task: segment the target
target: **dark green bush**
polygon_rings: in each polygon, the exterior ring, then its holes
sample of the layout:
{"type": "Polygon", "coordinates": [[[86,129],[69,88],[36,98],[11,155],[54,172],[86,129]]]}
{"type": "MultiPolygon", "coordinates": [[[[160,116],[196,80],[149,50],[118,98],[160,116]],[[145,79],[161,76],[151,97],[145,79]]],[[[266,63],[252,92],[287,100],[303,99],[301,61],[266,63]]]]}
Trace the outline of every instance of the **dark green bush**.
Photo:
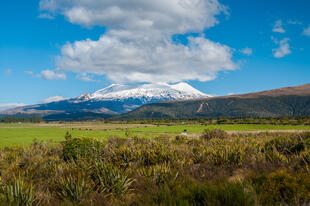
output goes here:
{"type": "Polygon", "coordinates": [[[173,187],[166,185],[159,188],[156,193],[151,196],[152,200],[145,199],[141,202],[151,202],[156,203],[153,205],[167,205],[188,206],[192,205],[199,206],[249,206],[254,205],[255,202],[251,193],[245,191],[244,187],[240,184],[234,183],[220,184],[200,184],[193,181],[188,182],[184,182],[183,184],[176,185],[173,187]]]}
{"type": "Polygon", "coordinates": [[[253,187],[254,187],[258,195],[260,203],[264,205],[286,205],[284,204],[291,205],[302,205],[310,203],[310,195],[309,191],[310,185],[310,174],[296,175],[292,175],[284,170],[280,170],[267,175],[265,174],[254,177],[251,179],[253,187]]]}
{"type": "Polygon", "coordinates": [[[63,158],[65,161],[72,160],[76,160],[79,158],[96,158],[101,157],[99,156],[103,154],[104,145],[103,143],[95,139],[89,138],[68,138],[63,144],[63,158]]]}
{"type": "Polygon", "coordinates": [[[305,147],[305,143],[304,142],[301,138],[287,137],[280,137],[271,140],[265,143],[264,147],[264,151],[272,151],[275,149],[280,153],[286,155],[298,154],[303,151],[304,151],[305,147]]]}

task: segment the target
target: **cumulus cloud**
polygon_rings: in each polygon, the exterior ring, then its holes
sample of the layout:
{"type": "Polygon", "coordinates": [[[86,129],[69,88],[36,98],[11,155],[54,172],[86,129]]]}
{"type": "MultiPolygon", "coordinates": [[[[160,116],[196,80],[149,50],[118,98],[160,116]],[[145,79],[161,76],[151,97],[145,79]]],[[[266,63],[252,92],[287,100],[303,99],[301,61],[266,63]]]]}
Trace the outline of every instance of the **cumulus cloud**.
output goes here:
{"type": "Polygon", "coordinates": [[[107,32],[97,40],[90,40],[78,41],[64,45],[61,51],[61,55],[56,64],[58,71],[71,71],[79,73],[81,77],[87,80],[87,75],[83,77],[84,73],[105,75],[111,80],[117,82],[176,82],[184,80],[194,80],[207,81],[215,78],[219,71],[236,69],[237,65],[232,60],[233,49],[225,45],[208,40],[202,36],[196,37],[188,37],[188,45],[177,44],[171,40],[172,35],[193,32],[201,33],[206,29],[218,24],[217,15],[226,12],[226,8],[216,0],[151,0],[147,1],[141,0],[89,0],[85,1],[79,0],[41,0],[40,5],[41,12],[48,12],[53,15],[62,14],[72,23],[88,27],[97,25],[107,27],[107,32]]]}
{"type": "Polygon", "coordinates": [[[63,72],[59,72],[51,70],[44,70],[42,71],[38,74],[37,74],[32,71],[23,71],[27,74],[33,77],[38,78],[42,78],[46,80],[66,80],[66,76],[63,72]]]}
{"type": "Polygon", "coordinates": [[[43,70],[45,71],[41,71],[40,75],[38,76],[41,77],[47,80],[66,80],[66,75],[63,73],[56,73],[55,71],[49,70],[43,70]]]}
{"type": "Polygon", "coordinates": [[[281,58],[285,56],[290,54],[291,52],[289,42],[290,39],[289,38],[286,38],[282,39],[282,40],[278,42],[279,41],[275,41],[275,43],[279,45],[279,47],[274,49],[273,48],[273,53],[274,57],[279,58],[281,58]]]}
{"type": "Polygon", "coordinates": [[[284,31],[282,20],[277,20],[275,23],[272,31],[274,32],[281,33],[285,33],[285,29],[284,31]]]}
{"type": "Polygon", "coordinates": [[[69,98],[65,98],[61,96],[52,96],[54,97],[50,97],[41,101],[40,103],[44,104],[48,103],[61,101],[66,100],[69,98]]]}
{"type": "Polygon", "coordinates": [[[122,29],[134,31],[137,30],[155,29],[170,33],[183,33],[189,31],[200,31],[206,28],[213,26],[217,23],[215,16],[226,10],[225,6],[221,5],[217,0],[150,0],[129,0],[127,1],[121,0],[40,0],[40,10],[52,13],[62,13],[72,23],[79,24],[85,26],[90,26],[99,25],[114,29],[122,29]]]}
{"type": "Polygon", "coordinates": [[[306,27],[303,32],[303,35],[308,36],[310,36],[310,24],[307,29],[306,27]]]}
{"type": "Polygon", "coordinates": [[[4,111],[10,109],[18,107],[25,106],[25,104],[19,103],[10,103],[8,104],[0,104],[0,111],[4,111]]]}
{"type": "Polygon", "coordinates": [[[86,73],[80,73],[82,74],[78,74],[76,77],[77,79],[87,82],[93,82],[97,81],[95,80],[90,76],[86,73]]]}
{"type": "Polygon", "coordinates": [[[217,72],[224,70],[232,70],[237,67],[232,61],[232,49],[226,46],[213,42],[202,37],[195,38],[189,37],[189,44],[185,46],[181,44],[176,45],[170,41],[166,41],[156,42],[155,45],[148,42],[132,41],[129,43],[122,39],[107,34],[103,36],[97,41],[88,40],[75,42],[74,44],[68,44],[62,48],[62,56],[58,61],[58,69],[64,70],[68,70],[76,72],[86,72],[100,74],[105,74],[110,79],[116,82],[175,82],[185,80],[194,80],[207,81],[215,78],[217,72]]]}
{"type": "Polygon", "coordinates": [[[250,56],[253,54],[253,50],[250,48],[247,47],[243,49],[240,51],[243,55],[244,54],[250,56]]]}

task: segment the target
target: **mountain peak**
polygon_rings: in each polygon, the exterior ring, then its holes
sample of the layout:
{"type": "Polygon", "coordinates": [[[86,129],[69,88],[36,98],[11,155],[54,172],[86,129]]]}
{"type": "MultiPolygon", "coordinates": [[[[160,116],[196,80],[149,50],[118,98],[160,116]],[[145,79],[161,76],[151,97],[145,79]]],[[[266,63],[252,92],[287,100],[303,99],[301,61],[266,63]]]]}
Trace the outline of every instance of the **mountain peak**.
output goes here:
{"type": "Polygon", "coordinates": [[[78,115],[88,115],[88,113],[92,113],[109,116],[129,112],[145,104],[169,100],[188,100],[192,99],[205,98],[209,96],[190,86],[189,84],[181,82],[181,83],[170,85],[171,84],[162,83],[138,85],[129,85],[113,84],[97,91],[91,94],[85,94],[78,97],[65,100],[36,105],[32,105],[10,110],[10,114],[33,114],[45,116],[49,116],[48,119],[67,118],[72,114],[72,118],[78,115]]]}
{"type": "Polygon", "coordinates": [[[182,82],[177,84],[171,85],[163,83],[151,84],[137,85],[139,86],[133,85],[127,85],[113,84],[107,87],[97,91],[91,95],[91,99],[101,99],[99,100],[108,99],[120,99],[137,98],[141,98],[151,100],[149,99],[168,100],[189,99],[193,99],[209,97],[211,95],[207,95],[199,91],[188,84],[182,82]]]}

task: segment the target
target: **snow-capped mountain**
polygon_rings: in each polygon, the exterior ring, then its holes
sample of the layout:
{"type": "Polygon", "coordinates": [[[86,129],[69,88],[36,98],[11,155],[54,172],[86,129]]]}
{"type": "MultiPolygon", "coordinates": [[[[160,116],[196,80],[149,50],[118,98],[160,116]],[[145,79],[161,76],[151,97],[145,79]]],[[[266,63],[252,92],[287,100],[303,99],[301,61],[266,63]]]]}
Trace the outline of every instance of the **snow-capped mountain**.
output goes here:
{"type": "Polygon", "coordinates": [[[136,87],[117,84],[113,84],[103,89],[99,90],[89,96],[91,99],[104,100],[113,100],[117,99],[121,100],[131,98],[142,98],[145,103],[149,101],[158,99],[159,100],[168,100],[183,99],[181,100],[190,99],[194,99],[201,98],[209,96],[205,94],[192,87],[186,83],[180,83],[175,85],[163,84],[147,84],[136,87]]]}
{"type": "Polygon", "coordinates": [[[54,120],[61,119],[65,116],[70,117],[74,114],[76,115],[81,113],[86,114],[92,113],[99,114],[104,116],[115,115],[129,112],[145,104],[169,100],[186,100],[191,99],[206,98],[211,96],[203,93],[192,87],[186,83],[180,83],[172,85],[161,83],[163,84],[148,84],[136,86],[132,85],[127,85],[113,84],[105,88],[99,90],[91,94],[85,94],[75,98],[68,99],[35,105],[20,107],[8,110],[3,113],[8,114],[35,114],[43,116],[50,116],[54,120]]]}

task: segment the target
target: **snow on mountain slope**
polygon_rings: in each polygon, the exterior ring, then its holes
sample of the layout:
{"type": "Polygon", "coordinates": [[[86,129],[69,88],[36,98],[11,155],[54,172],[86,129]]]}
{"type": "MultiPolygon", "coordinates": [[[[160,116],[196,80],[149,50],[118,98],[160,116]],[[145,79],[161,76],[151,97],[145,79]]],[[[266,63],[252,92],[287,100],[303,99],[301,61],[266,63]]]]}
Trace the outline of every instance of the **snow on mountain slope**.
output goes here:
{"type": "MultiPolygon", "coordinates": [[[[45,116],[50,115],[58,115],[59,121],[65,114],[65,118],[72,116],[73,120],[77,115],[79,113],[93,113],[100,114],[115,115],[129,112],[141,106],[146,104],[168,100],[184,100],[211,97],[197,90],[185,83],[180,83],[175,85],[163,84],[148,84],[136,86],[137,85],[127,85],[113,84],[103,89],[97,91],[92,94],[85,94],[75,98],[61,100],[26,106],[4,111],[3,114],[11,115],[18,114],[33,114],[45,116]]],[[[54,116],[52,120],[56,120],[54,116]]]]}
{"type": "Polygon", "coordinates": [[[197,90],[186,83],[181,83],[173,85],[165,84],[161,84],[148,84],[137,86],[129,86],[117,84],[113,84],[90,95],[91,99],[102,100],[112,100],[119,99],[119,100],[131,98],[137,98],[137,99],[141,98],[145,99],[146,102],[151,99],[167,100],[184,99],[193,99],[209,97],[211,95],[207,95],[197,90]]]}

